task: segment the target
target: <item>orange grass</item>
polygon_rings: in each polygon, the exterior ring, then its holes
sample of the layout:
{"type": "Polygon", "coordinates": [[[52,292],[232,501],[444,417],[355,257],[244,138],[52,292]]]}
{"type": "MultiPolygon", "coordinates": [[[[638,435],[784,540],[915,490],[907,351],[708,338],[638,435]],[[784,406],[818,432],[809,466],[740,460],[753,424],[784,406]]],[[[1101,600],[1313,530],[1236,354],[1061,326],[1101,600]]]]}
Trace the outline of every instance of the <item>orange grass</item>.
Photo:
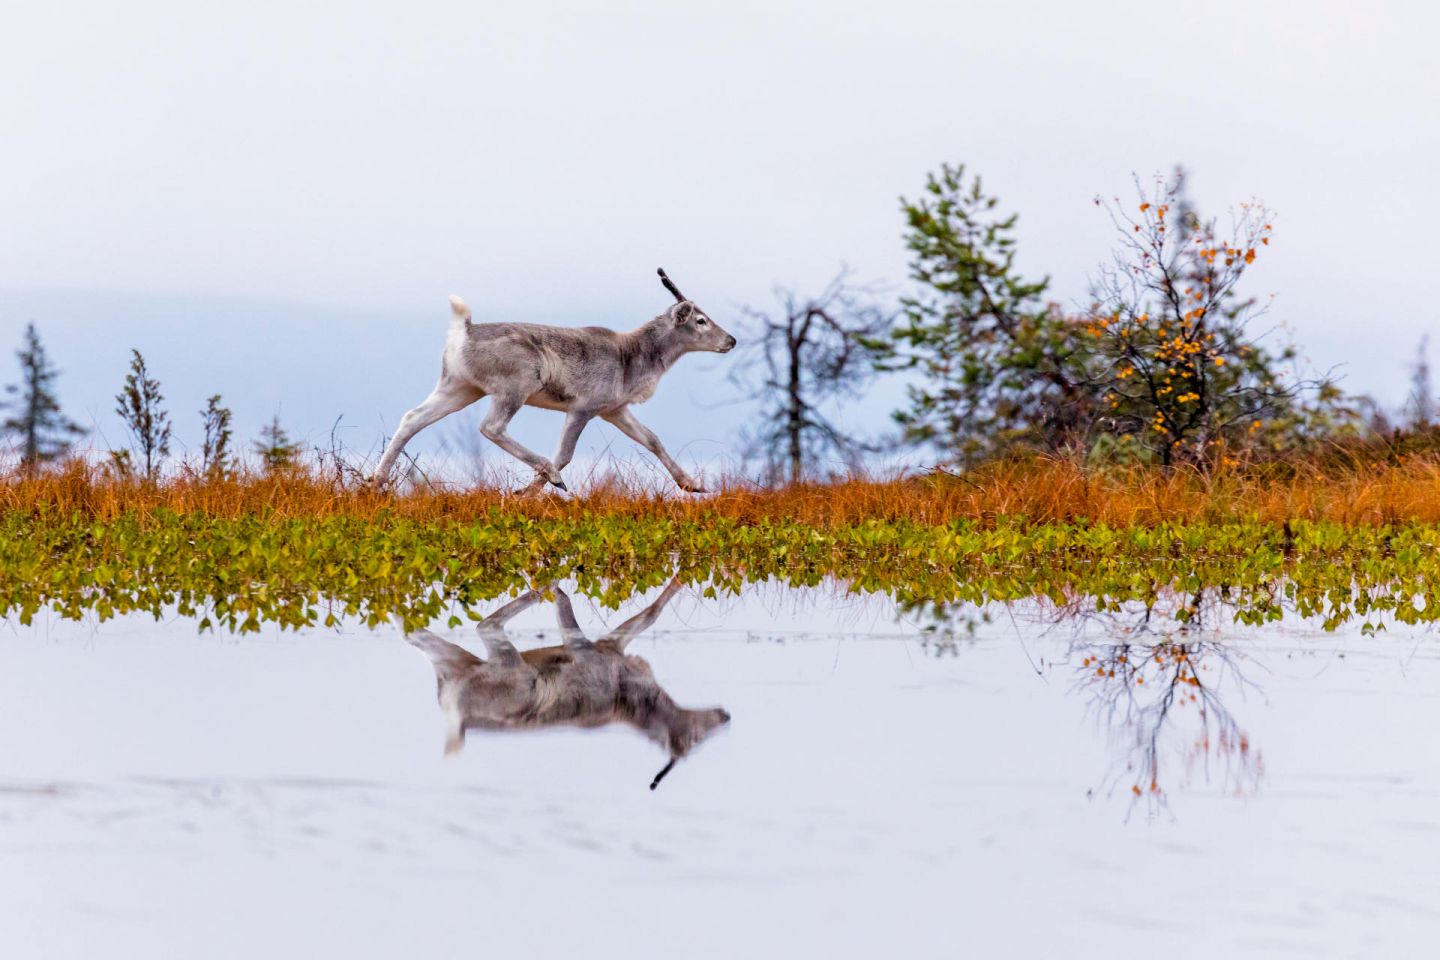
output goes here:
{"type": "Polygon", "coordinates": [[[1146,467],[1087,469],[1070,462],[1039,458],[994,464],[962,474],[936,473],[897,479],[858,479],[764,490],[732,479],[712,495],[690,496],[611,476],[595,479],[580,494],[526,496],[492,487],[467,488],[422,486],[395,493],[378,492],[310,470],[209,481],[184,475],[152,485],[114,479],[108,472],[79,462],[29,477],[16,474],[0,478],[0,511],[77,511],[103,521],[127,512],[164,510],[230,517],[261,513],[279,519],[343,515],[364,518],[385,514],[419,520],[471,520],[496,509],[537,518],[582,518],[590,516],[654,517],[701,521],[719,516],[754,524],[768,519],[800,521],[822,528],[874,520],[940,524],[960,518],[983,521],[1019,516],[1037,524],[1085,519],[1117,526],[1175,522],[1322,520],[1353,524],[1440,520],[1440,457],[1423,456],[1357,466],[1328,467],[1304,463],[1233,468],[1206,474],[1193,470],[1146,467]]]}

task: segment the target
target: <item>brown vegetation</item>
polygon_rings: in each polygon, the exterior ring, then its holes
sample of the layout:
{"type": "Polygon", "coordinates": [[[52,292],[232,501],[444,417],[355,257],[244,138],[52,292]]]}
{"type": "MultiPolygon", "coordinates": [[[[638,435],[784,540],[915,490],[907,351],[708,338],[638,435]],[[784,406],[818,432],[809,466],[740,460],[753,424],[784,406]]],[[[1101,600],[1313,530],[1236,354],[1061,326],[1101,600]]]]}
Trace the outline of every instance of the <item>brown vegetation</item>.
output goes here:
{"type": "Polygon", "coordinates": [[[364,518],[386,515],[418,520],[471,520],[495,511],[538,518],[621,516],[699,520],[719,516],[748,523],[781,520],[805,522],[821,528],[872,521],[906,521],[934,525],[964,519],[1024,518],[1033,523],[1088,521],[1120,526],[1170,522],[1325,520],[1359,525],[1401,521],[1440,521],[1440,455],[1431,450],[1404,454],[1391,447],[1315,461],[1242,464],[1209,470],[1139,466],[1086,467],[1068,460],[1040,458],[997,462],[962,473],[934,472],[919,476],[885,479],[870,478],[762,489],[739,479],[721,483],[712,497],[688,497],[616,475],[592,480],[580,494],[527,496],[494,487],[417,486],[400,493],[378,492],[356,482],[304,467],[267,474],[245,473],[208,478],[192,473],[150,484],[77,462],[58,470],[0,478],[0,511],[80,513],[103,521],[131,512],[171,511],[229,518],[259,514],[275,520],[343,515],[364,518]]]}

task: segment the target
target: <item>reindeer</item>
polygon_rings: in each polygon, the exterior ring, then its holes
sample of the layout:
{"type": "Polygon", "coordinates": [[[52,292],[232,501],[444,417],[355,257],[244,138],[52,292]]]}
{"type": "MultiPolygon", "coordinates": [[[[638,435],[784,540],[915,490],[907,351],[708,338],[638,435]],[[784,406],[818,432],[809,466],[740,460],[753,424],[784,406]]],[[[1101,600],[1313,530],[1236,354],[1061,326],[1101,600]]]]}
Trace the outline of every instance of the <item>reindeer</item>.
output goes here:
{"type": "Polygon", "coordinates": [[[476,625],[488,658],[483,660],[423,629],[407,632],[397,617],[403,636],[429,658],[437,675],[437,694],[446,725],[446,756],[462,748],[467,730],[515,730],[554,726],[596,727],[618,722],[634,727],[669,753],[669,761],[649,784],[653,791],[676,764],[731,717],[723,708],[689,709],[679,707],[656,681],[646,660],[623,652],[632,638],[651,626],[681,586],[678,578],[670,582],[655,602],[594,643],[582,635],[567,594],[553,587],[562,644],[518,653],[505,634],[504,623],[542,598],[533,588],[500,608],[476,625]]]}
{"type": "Polygon", "coordinates": [[[451,296],[452,319],[442,356],[440,379],[428,398],[403,416],[372,477],[374,484],[384,483],[407,442],[422,429],[484,397],[491,396],[491,405],[479,431],[488,439],[535,470],[537,477],[526,491],[537,491],[547,482],[565,491],[561,471],[571,460],[581,431],[598,415],[654,454],[684,491],[700,493],[705,489],[671,457],[657,436],[636,418],[629,406],[649,400],[663,375],[682,355],[692,352],[729,352],[738,342],[678,290],[662,269],[657,271],[662,283],[678,302],[640,328],[624,334],[600,327],[567,328],[521,323],[474,324],[469,307],[457,296],[451,296]],[[566,419],[555,455],[549,461],[514,440],[505,429],[515,414],[525,405],[566,412],[566,419]]]}

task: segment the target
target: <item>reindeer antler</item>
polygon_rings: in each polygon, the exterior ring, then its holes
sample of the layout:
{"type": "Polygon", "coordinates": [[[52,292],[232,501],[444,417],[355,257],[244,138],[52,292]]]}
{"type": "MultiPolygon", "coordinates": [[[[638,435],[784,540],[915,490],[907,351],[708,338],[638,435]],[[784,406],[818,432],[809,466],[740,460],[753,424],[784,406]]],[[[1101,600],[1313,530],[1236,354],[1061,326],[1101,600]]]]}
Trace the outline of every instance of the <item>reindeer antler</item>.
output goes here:
{"type": "Polygon", "coordinates": [[[657,273],[666,289],[673,295],[678,302],[682,302],[686,299],[676,285],[670,279],[663,268],[657,268],[657,273]]]}
{"type": "Polygon", "coordinates": [[[657,788],[660,783],[676,764],[678,758],[672,756],[669,761],[654,778],[649,788],[652,792],[657,788]]]}

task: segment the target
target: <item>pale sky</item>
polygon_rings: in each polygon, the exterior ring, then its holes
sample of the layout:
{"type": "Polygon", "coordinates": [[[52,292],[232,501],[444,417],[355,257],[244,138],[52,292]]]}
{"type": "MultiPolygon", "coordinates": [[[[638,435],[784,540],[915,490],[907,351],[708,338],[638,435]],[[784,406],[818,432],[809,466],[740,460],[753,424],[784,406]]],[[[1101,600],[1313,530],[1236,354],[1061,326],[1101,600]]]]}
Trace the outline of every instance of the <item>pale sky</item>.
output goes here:
{"type": "MultiPolygon", "coordinates": [[[[1431,170],[1440,140],[1440,73],[1431,50],[1440,18],[1426,3],[772,3],[444,4],[440,3],[42,4],[4,2],[0,43],[0,381],[15,378],[9,351],[33,320],[62,371],[60,398],[76,416],[118,441],[111,405],[132,345],[147,353],[177,416],[177,435],[193,444],[204,396],[224,392],[247,435],[278,409],[295,432],[319,441],[343,413],[349,444],[367,448],[433,385],[451,292],[467,297],[479,318],[635,327],[668,303],[653,273],[660,264],[721,323],[739,327],[739,305],[766,303],[775,282],[817,289],[843,260],[863,278],[906,289],[899,206],[942,161],[966,162],[1020,219],[1021,265],[1053,276],[1056,300],[1079,302],[1113,238],[1094,196],[1130,193],[1132,178],[1189,166],[1194,194],[1211,213],[1257,196],[1276,211],[1277,243],[1253,271],[1251,293],[1277,296],[1270,320],[1287,325],[1316,369],[1340,368],[1345,387],[1400,404],[1417,341],[1434,324],[1424,281],[1432,264],[1440,191],[1431,170]]],[[[692,462],[724,457],[745,414],[724,380],[727,358],[687,358],[640,414],[692,462]]],[[[522,439],[549,455],[560,417],[529,411],[516,423],[522,439]]],[[[851,414],[855,424],[880,429],[900,387],[891,383],[851,414]]],[[[581,451],[632,454],[631,443],[603,424],[588,431],[581,451]]]]}

